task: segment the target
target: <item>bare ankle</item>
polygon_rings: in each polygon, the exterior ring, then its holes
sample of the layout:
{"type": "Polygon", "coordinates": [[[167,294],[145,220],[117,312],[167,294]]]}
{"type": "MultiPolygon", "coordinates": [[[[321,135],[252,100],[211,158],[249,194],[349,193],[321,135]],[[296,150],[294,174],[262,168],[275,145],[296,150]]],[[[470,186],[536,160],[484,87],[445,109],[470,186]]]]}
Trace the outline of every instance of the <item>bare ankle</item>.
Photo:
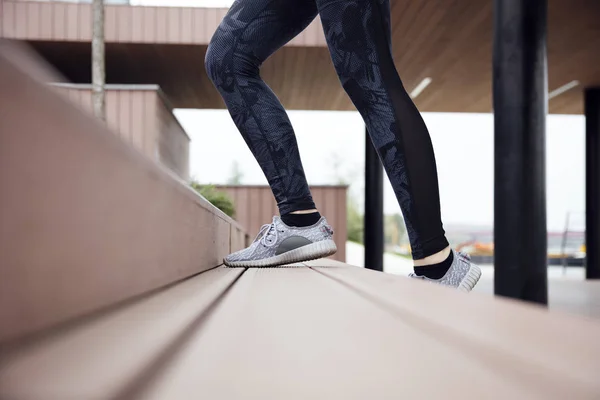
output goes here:
{"type": "Polygon", "coordinates": [[[318,210],[316,209],[312,209],[308,210],[299,210],[291,212],[290,214],[308,214],[318,212],[318,210]]]}
{"type": "Polygon", "coordinates": [[[425,266],[437,264],[442,262],[446,260],[450,254],[451,249],[449,245],[448,247],[439,252],[427,257],[418,260],[414,260],[414,266],[425,266]]]}

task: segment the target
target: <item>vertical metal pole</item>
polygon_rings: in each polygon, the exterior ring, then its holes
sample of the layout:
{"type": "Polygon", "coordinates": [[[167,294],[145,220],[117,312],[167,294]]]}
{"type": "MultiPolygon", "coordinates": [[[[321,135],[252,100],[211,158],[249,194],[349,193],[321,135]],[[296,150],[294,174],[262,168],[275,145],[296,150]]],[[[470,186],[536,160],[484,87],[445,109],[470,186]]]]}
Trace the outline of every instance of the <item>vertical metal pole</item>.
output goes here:
{"type": "Polygon", "coordinates": [[[600,87],[586,89],[584,97],[586,124],[586,279],[600,279],[600,87]]]}
{"type": "Polygon", "coordinates": [[[563,233],[561,248],[562,265],[563,269],[563,276],[566,272],[567,262],[566,247],[568,236],[568,232],[570,220],[570,212],[567,212],[566,217],[565,229],[563,233]]]}
{"type": "Polygon", "coordinates": [[[381,162],[375,149],[370,139],[367,129],[365,129],[366,136],[365,173],[365,202],[364,225],[365,267],[372,270],[383,271],[384,235],[383,196],[383,170],[381,162]]]}
{"type": "Polygon", "coordinates": [[[547,0],[495,0],[494,17],[493,86],[495,145],[495,228],[495,294],[539,303],[547,304],[547,242],[545,174],[545,122],[547,111],[547,65],[546,54],[547,0]]]}
{"type": "Polygon", "coordinates": [[[99,118],[104,121],[106,120],[105,91],[105,19],[104,0],[93,0],[92,11],[92,98],[94,114],[99,118]]]}

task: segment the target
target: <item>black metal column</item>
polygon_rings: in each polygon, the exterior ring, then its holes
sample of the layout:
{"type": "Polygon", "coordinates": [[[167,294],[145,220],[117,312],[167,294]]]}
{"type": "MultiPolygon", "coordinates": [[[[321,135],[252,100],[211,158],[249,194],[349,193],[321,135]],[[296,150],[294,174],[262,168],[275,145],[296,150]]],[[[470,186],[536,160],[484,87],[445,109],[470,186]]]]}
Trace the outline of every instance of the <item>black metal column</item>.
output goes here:
{"type": "Polygon", "coordinates": [[[381,162],[375,149],[371,141],[367,130],[365,129],[366,136],[365,173],[365,202],[364,225],[365,267],[372,270],[383,271],[384,235],[383,196],[383,170],[381,162]]]}
{"type": "Polygon", "coordinates": [[[586,124],[586,255],[586,279],[600,279],[600,87],[586,89],[584,97],[586,124]]]}
{"type": "Polygon", "coordinates": [[[546,49],[547,0],[495,0],[494,17],[493,88],[495,143],[495,205],[494,209],[495,261],[495,294],[540,303],[547,304],[547,243],[545,169],[545,122],[547,111],[547,72],[546,49]]]}

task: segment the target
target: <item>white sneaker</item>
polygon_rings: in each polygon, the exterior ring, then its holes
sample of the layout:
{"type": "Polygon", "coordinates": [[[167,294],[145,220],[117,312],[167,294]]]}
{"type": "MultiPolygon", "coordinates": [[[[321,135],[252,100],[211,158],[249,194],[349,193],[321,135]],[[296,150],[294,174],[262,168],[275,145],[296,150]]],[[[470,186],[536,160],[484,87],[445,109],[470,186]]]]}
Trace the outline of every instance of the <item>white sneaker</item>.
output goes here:
{"type": "Polygon", "coordinates": [[[444,276],[439,279],[431,279],[424,276],[417,275],[413,273],[409,274],[410,278],[420,279],[439,284],[454,287],[462,291],[467,292],[471,291],[481,277],[481,271],[479,267],[472,263],[469,255],[452,250],[454,254],[454,259],[452,264],[444,276]]]}
{"type": "Polygon", "coordinates": [[[289,227],[279,217],[275,216],[272,223],[263,225],[253,243],[247,248],[231,254],[224,259],[224,264],[230,267],[268,267],[306,261],[321,258],[334,254],[337,250],[333,237],[333,231],[323,216],[315,225],[304,227],[289,227]]]}

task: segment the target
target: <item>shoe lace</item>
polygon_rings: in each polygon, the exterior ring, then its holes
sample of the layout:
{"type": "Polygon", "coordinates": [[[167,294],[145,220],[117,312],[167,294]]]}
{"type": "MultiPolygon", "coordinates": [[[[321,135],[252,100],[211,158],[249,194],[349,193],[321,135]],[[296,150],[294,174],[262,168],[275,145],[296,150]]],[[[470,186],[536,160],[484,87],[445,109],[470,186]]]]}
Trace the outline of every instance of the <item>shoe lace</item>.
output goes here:
{"type": "Polygon", "coordinates": [[[271,224],[264,224],[260,229],[256,237],[253,242],[259,241],[266,247],[270,247],[274,246],[277,242],[278,238],[278,231],[276,227],[274,220],[271,224]],[[273,240],[270,240],[272,236],[273,240]]]}
{"type": "Polygon", "coordinates": [[[458,252],[457,250],[456,254],[464,261],[468,263],[471,263],[471,258],[470,254],[462,252],[458,252]]]}

